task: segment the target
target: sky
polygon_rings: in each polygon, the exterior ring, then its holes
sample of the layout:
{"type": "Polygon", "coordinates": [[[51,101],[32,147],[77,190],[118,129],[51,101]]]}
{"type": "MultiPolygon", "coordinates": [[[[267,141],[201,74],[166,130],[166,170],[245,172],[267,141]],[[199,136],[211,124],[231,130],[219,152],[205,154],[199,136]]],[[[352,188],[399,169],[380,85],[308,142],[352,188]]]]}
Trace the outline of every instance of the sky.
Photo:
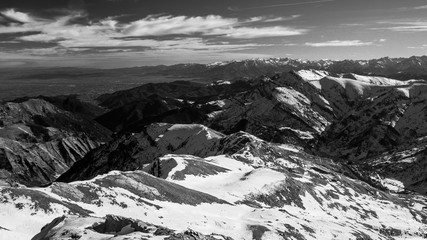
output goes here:
{"type": "Polygon", "coordinates": [[[368,59],[386,57],[403,57],[427,55],[427,0],[245,0],[51,0],[0,0],[0,67],[81,67],[112,68],[184,63],[206,63],[238,59],[280,57],[314,60],[323,59],[341,60],[346,59],[368,59]]]}

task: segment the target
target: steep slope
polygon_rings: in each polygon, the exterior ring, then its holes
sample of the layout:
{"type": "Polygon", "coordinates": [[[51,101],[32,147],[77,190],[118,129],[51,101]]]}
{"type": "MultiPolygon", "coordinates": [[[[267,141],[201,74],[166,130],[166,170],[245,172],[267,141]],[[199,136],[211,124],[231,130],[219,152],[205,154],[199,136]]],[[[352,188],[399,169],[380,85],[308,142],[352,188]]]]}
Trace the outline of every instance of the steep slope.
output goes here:
{"type": "MultiPolygon", "coordinates": [[[[295,143],[310,147],[319,135],[323,135],[322,142],[329,142],[342,133],[341,129],[359,129],[354,133],[347,131],[346,139],[359,137],[362,133],[368,136],[375,135],[377,128],[385,128],[377,131],[388,131],[386,126],[380,126],[372,119],[382,118],[368,109],[388,109],[395,112],[403,107],[395,108],[392,98],[408,96],[410,103],[401,103],[409,106],[410,110],[397,125],[398,132],[405,131],[405,140],[411,130],[409,121],[423,121],[421,117],[411,118],[409,112],[416,113],[423,104],[418,103],[411,107],[413,103],[423,100],[414,91],[426,84],[417,80],[400,81],[382,77],[353,74],[334,74],[324,71],[312,69],[289,72],[270,76],[263,76],[244,82],[237,82],[229,84],[221,84],[224,80],[213,84],[201,85],[179,82],[147,85],[115,94],[102,96],[105,106],[114,107],[125,104],[98,118],[99,122],[113,130],[121,133],[128,132],[140,132],[145,126],[155,122],[184,123],[200,123],[224,133],[233,133],[242,130],[269,141],[295,143]],[[363,123],[361,128],[347,126],[353,118],[361,119],[363,123]],[[161,95],[149,95],[160,88],[176,90],[172,93],[165,93],[163,89],[158,91],[161,95]],[[122,115],[129,116],[124,118],[118,117],[122,115]],[[409,98],[409,91],[413,92],[409,98]]],[[[391,145],[382,147],[380,143],[375,151],[379,152],[385,149],[389,149],[391,145]]],[[[363,141],[355,141],[349,145],[361,145],[363,141]]],[[[342,146],[350,142],[343,140],[342,146]]],[[[342,157],[348,152],[344,149],[342,157]]],[[[322,147],[324,151],[330,151],[322,147]]],[[[390,114],[389,119],[393,118],[390,114]]]]}
{"type": "Polygon", "coordinates": [[[320,133],[330,124],[333,119],[333,109],[331,109],[328,102],[320,95],[320,91],[299,76],[293,72],[281,74],[281,76],[265,77],[255,80],[252,89],[241,94],[237,95],[230,99],[224,100],[223,109],[215,113],[208,123],[209,126],[224,132],[246,131],[259,137],[266,140],[278,142],[298,142],[302,143],[320,133]]]}
{"type": "Polygon", "coordinates": [[[65,217],[65,216],[56,218],[49,224],[45,226],[41,232],[32,238],[32,240],[67,238],[74,239],[104,239],[107,237],[114,237],[115,240],[122,239],[130,240],[132,239],[137,240],[150,238],[159,239],[171,239],[175,240],[182,239],[205,240],[231,240],[231,238],[222,235],[211,233],[213,234],[205,235],[190,229],[181,232],[177,232],[171,229],[130,218],[113,215],[108,215],[104,218],[84,217],[77,217],[73,216],[65,217]]]}
{"type": "Polygon", "coordinates": [[[220,110],[221,107],[210,103],[222,99],[229,98],[240,92],[246,91],[252,87],[249,82],[238,81],[233,83],[225,84],[222,82],[216,82],[209,84],[205,84],[177,81],[178,82],[155,84],[148,84],[132,89],[111,94],[106,94],[99,97],[100,104],[105,107],[112,110],[96,118],[96,121],[113,131],[121,133],[128,132],[140,132],[145,126],[155,122],[180,123],[205,123],[210,113],[220,110]]]}
{"type": "Polygon", "coordinates": [[[187,153],[202,157],[217,154],[219,141],[224,135],[200,125],[195,124],[185,125],[164,124],[152,124],[144,128],[142,132],[133,134],[126,134],[108,144],[102,146],[86,155],[83,159],[77,162],[65,173],[56,180],[61,181],[71,181],[79,179],[89,179],[112,170],[131,170],[142,169],[144,164],[148,164],[155,160],[156,158],[168,153],[187,153]]]}
{"type": "Polygon", "coordinates": [[[364,159],[364,160],[356,162],[353,166],[359,174],[368,181],[380,188],[387,189],[393,192],[403,193],[408,192],[417,192],[424,195],[427,194],[427,172],[426,149],[427,145],[425,141],[421,141],[419,143],[397,151],[384,153],[377,157],[364,159]]]}
{"type": "Polygon", "coordinates": [[[374,188],[362,181],[351,178],[351,170],[328,159],[312,156],[293,146],[269,143],[245,133],[235,136],[224,136],[197,125],[168,125],[169,131],[158,132],[166,135],[171,145],[190,141],[190,145],[183,144],[180,154],[166,155],[138,170],[125,172],[113,171],[89,180],[66,183],[54,183],[49,187],[37,189],[1,187],[0,203],[0,226],[9,230],[8,236],[36,235],[44,224],[51,222],[40,235],[49,236],[79,236],[83,239],[103,239],[115,236],[115,239],[135,239],[142,237],[149,239],[162,239],[173,234],[184,234],[190,228],[195,236],[209,235],[213,232],[217,234],[214,239],[225,239],[225,235],[237,239],[279,239],[291,236],[298,239],[388,239],[423,238],[426,233],[427,215],[424,208],[425,198],[419,195],[394,195],[374,188]],[[197,146],[219,139],[222,150],[215,155],[204,158],[188,155],[197,146]],[[160,179],[144,172],[156,168],[161,170],[160,179]],[[136,225],[139,218],[146,227],[144,236],[136,225]],[[197,140],[176,137],[193,135],[202,131],[197,140]],[[153,234],[160,226],[169,229],[158,235],[153,234]],[[61,217],[64,213],[74,215],[52,221],[55,217],[61,217]],[[25,228],[19,220],[26,216],[25,228]],[[207,133],[212,134],[208,140],[207,133]],[[117,217],[109,214],[127,217],[117,217]]]}
{"type": "Polygon", "coordinates": [[[93,121],[79,115],[62,110],[42,99],[31,99],[21,102],[11,102],[0,105],[0,132],[1,172],[0,176],[3,183],[10,183],[17,182],[31,186],[48,184],[65,171],[75,162],[80,159],[89,151],[98,146],[100,142],[108,141],[109,137],[109,131],[93,121]]]}
{"type": "MultiPolygon", "coordinates": [[[[82,159],[77,162],[66,172],[57,179],[57,181],[71,182],[72,181],[89,179],[113,170],[120,170],[125,171],[141,169],[146,169],[146,166],[159,158],[167,154],[188,154],[200,157],[205,157],[223,154],[231,155],[238,159],[242,158],[249,163],[255,166],[265,166],[266,162],[270,162],[277,158],[286,158],[287,150],[275,145],[271,145],[261,139],[247,133],[241,131],[229,135],[225,135],[201,125],[195,124],[175,124],[158,123],[147,126],[142,132],[124,135],[117,139],[90,152],[82,159]]],[[[301,154],[301,158],[313,159],[311,155],[301,154]]]]}
{"type": "Polygon", "coordinates": [[[324,132],[319,145],[322,151],[337,157],[343,158],[352,161],[375,156],[387,151],[394,150],[399,146],[405,148],[405,145],[409,145],[418,138],[426,136],[425,126],[427,118],[425,110],[426,98],[425,90],[427,86],[424,84],[416,83],[409,85],[390,87],[386,87],[380,91],[376,91],[375,95],[371,94],[366,98],[354,103],[353,107],[348,109],[346,114],[338,121],[333,124],[324,132]]]}
{"type": "Polygon", "coordinates": [[[41,95],[36,97],[23,97],[15,99],[10,102],[18,103],[22,103],[27,101],[31,99],[40,99],[50,103],[56,107],[60,109],[80,116],[87,119],[93,119],[102,114],[105,113],[105,109],[102,108],[93,103],[85,101],[81,99],[82,97],[78,95],[67,95],[49,96],[45,96],[41,95]]]}
{"type": "MultiPolygon", "coordinates": [[[[160,226],[165,210],[171,210],[181,205],[188,209],[194,208],[198,205],[205,204],[229,205],[227,202],[207,194],[184,187],[152,176],[141,171],[132,172],[112,172],[106,175],[100,176],[90,181],[71,183],[73,184],[55,183],[47,188],[32,189],[28,188],[1,188],[1,219],[0,224],[10,231],[22,234],[28,234],[26,239],[38,232],[48,219],[66,214],[83,217],[87,217],[90,215],[103,216],[107,213],[122,214],[133,217],[144,218],[156,219],[160,226]],[[22,219],[26,219],[23,223],[22,219]]],[[[178,218],[179,208],[172,213],[178,218]]],[[[180,227],[182,231],[187,227],[180,227]]],[[[185,226],[184,221],[180,226],[185,226]]]]}
{"type": "Polygon", "coordinates": [[[182,108],[190,104],[180,100],[166,97],[162,97],[156,94],[157,95],[150,95],[132,103],[126,104],[124,106],[118,107],[94,119],[99,123],[113,131],[117,132],[122,131],[126,129],[132,128],[131,125],[140,124],[142,120],[149,122],[160,115],[173,110],[182,108]]]}

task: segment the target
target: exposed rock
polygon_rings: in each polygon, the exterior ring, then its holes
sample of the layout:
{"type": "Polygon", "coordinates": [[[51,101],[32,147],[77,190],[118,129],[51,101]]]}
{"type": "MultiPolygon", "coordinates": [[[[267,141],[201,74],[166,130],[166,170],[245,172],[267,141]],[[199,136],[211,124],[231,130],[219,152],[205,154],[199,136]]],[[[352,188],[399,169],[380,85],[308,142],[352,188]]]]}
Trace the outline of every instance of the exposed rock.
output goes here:
{"type": "Polygon", "coordinates": [[[105,222],[94,225],[91,228],[97,232],[102,233],[118,235],[125,235],[135,231],[147,233],[151,230],[149,225],[141,221],[136,220],[119,216],[111,215],[107,215],[105,218],[105,222]]]}
{"type": "Polygon", "coordinates": [[[31,240],[42,240],[47,239],[46,236],[49,232],[50,231],[59,224],[64,221],[66,217],[64,216],[56,218],[55,218],[52,222],[48,224],[41,229],[41,232],[34,236],[31,240]]]}
{"type": "Polygon", "coordinates": [[[30,186],[37,186],[49,184],[70,167],[75,162],[80,159],[89,151],[99,146],[101,142],[109,139],[108,135],[109,131],[93,121],[79,115],[62,110],[47,101],[40,99],[30,99],[19,102],[11,102],[0,105],[0,116],[3,126],[0,130],[0,169],[3,173],[0,176],[6,174],[9,180],[14,181],[30,186]]]}
{"type": "Polygon", "coordinates": [[[232,238],[221,235],[215,234],[208,235],[204,235],[198,232],[192,230],[188,230],[182,233],[174,233],[164,239],[167,240],[183,240],[181,239],[188,240],[232,240],[232,238]]]}

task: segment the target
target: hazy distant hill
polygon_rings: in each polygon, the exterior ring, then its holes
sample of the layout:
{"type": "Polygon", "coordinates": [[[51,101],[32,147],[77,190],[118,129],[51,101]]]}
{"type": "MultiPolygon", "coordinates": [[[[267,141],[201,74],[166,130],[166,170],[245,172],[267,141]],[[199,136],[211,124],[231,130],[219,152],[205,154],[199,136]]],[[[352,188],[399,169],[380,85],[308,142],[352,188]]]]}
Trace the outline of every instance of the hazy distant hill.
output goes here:
{"type": "Polygon", "coordinates": [[[383,76],[402,80],[427,78],[427,56],[413,57],[407,58],[384,58],[368,60],[345,60],[339,61],[327,60],[311,61],[298,59],[282,58],[255,59],[219,62],[208,64],[180,64],[168,66],[152,66],[112,69],[59,68],[0,69],[0,100],[11,99],[26,96],[76,94],[83,95],[85,99],[93,99],[100,94],[109,93],[134,87],[145,83],[166,82],[181,80],[189,80],[199,82],[210,82],[220,80],[238,80],[254,78],[264,74],[271,75],[292,70],[310,69],[325,70],[332,74],[339,73],[354,73],[365,75],[383,76]]]}

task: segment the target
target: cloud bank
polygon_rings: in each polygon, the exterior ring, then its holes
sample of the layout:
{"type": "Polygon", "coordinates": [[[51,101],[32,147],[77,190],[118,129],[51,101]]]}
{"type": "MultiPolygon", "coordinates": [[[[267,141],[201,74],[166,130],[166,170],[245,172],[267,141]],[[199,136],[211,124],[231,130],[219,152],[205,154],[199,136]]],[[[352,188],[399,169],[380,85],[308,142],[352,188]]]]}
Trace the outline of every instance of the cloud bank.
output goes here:
{"type": "Polygon", "coordinates": [[[120,22],[116,18],[111,17],[95,21],[90,21],[85,24],[77,24],[75,20],[85,16],[85,12],[70,12],[66,15],[50,19],[35,18],[28,13],[18,11],[14,9],[8,9],[0,12],[5,18],[9,19],[9,23],[0,27],[0,34],[20,33],[14,41],[48,43],[57,44],[49,50],[45,49],[34,49],[34,54],[51,53],[63,54],[66,47],[75,52],[72,48],[97,50],[95,48],[112,48],[135,47],[138,51],[147,50],[153,50],[164,51],[168,50],[219,51],[235,51],[269,45],[252,42],[241,42],[247,40],[261,38],[283,37],[307,34],[308,30],[270,24],[281,21],[288,21],[300,17],[300,15],[294,15],[287,17],[271,17],[259,16],[246,19],[230,18],[218,15],[192,16],[151,15],[138,20],[127,22],[120,22]]]}

